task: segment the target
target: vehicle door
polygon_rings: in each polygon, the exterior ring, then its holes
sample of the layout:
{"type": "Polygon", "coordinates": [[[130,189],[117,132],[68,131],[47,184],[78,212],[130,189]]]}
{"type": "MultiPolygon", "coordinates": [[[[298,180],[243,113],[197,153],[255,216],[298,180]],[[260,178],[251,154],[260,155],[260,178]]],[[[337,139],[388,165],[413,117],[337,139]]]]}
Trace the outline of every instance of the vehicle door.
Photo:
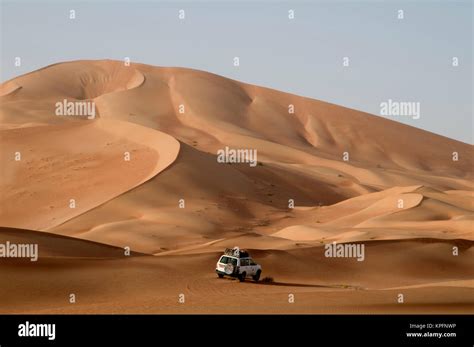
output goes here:
{"type": "Polygon", "coordinates": [[[240,273],[246,272],[247,275],[250,275],[249,271],[251,270],[249,266],[249,260],[247,259],[240,259],[240,273]]]}
{"type": "Polygon", "coordinates": [[[252,258],[248,259],[249,264],[248,269],[249,267],[249,271],[248,273],[253,276],[254,275],[257,273],[258,267],[256,263],[251,259],[252,258]]]}

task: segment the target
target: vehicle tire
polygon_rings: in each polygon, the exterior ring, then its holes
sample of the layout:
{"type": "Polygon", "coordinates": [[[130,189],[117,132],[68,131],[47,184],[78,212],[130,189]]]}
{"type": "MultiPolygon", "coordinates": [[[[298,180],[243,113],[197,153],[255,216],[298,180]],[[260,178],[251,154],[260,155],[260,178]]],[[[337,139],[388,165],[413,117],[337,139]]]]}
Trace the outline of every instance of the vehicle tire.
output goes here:
{"type": "Polygon", "coordinates": [[[239,281],[242,282],[244,282],[246,277],[246,272],[243,272],[239,277],[239,281]]]}
{"type": "Polygon", "coordinates": [[[253,276],[254,281],[257,282],[259,281],[261,275],[261,271],[259,269],[256,274],[256,275],[253,276]]]}
{"type": "Polygon", "coordinates": [[[219,273],[217,274],[219,278],[223,278],[224,276],[225,275],[219,273]]]}

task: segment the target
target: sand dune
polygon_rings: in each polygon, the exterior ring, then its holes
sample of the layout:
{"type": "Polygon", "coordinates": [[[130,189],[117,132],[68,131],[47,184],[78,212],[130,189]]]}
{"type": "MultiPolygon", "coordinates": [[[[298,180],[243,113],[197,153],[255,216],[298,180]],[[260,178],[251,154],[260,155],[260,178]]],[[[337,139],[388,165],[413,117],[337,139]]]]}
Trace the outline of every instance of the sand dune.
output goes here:
{"type": "MultiPolygon", "coordinates": [[[[19,77],[15,79],[14,83],[23,88],[20,98],[32,100],[46,98],[50,99],[54,98],[93,99],[106,94],[116,92],[137,88],[144,83],[145,77],[141,72],[134,68],[117,61],[91,61],[86,64],[79,66],[74,63],[55,64],[19,77]]],[[[4,84],[7,85],[12,85],[12,80],[4,84]]]]}
{"type": "MultiPolygon", "coordinates": [[[[229,311],[245,312],[237,302],[252,297],[253,312],[389,312],[408,312],[392,305],[397,288],[406,288],[422,312],[466,312],[473,301],[472,244],[474,237],[474,146],[383,118],[320,101],[246,84],[202,71],[180,68],[164,68],[106,60],[102,61],[76,61],[52,65],[3,83],[0,89],[0,150],[2,162],[0,189],[0,226],[31,231],[0,230],[0,240],[37,240],[50,256],[43,260],[41,272],[10,262],[1,269],[13,283],[37,280],[36,294],[44,299],[42,305],[20,290],[14,298],[25,303],[17,312],[209,312],[228,312],[215,302],[225,302],[229,311]],[[237,245],[248,248],[263,265],[266,273],[276,278],[274,285],[235,286],[233,281],[218,282],[211,271],[221,249],[237,245]],[[361,263],[350,259],[329,259],[324,256],[324,244],[356,242],[367,245],[367,260],[361,263]],[[218,163],[216,151],[226,148],[257,150],[257,165],[218,163]],[[63,101],[94,103],[95,118],[57,116],[54,105],[63,101]],[[65,294],[68,281],[79,287],[89,302],[73,308],[58,304],[58,296],[65,294]],[[273,308],[269,303],[290,290],[301,294],[302,304],[296,308],[273,308]],[[149,257],[100,261],[93,257],[112,257],[126,246],[149,257]],[[178,310],[172,303],[176,291],[187,287],[193,304],[178,310]],[[124,281],[137,280],[137,286],[123,284],[113,287],[100,279],[111,271],[124,281]],[[47,269],[54,269],[51,280],[40,277],[47,269]],[[54,282],[63,283],[58,289],[44,293],[54,282]],[[93,287],[80,285],[83,280],[92,281],[93,287]],[[460,249],[458,257],[451,254],[454,246],[460,249]],[[64,268],[72,270],[69,276],[58,270],[64,268]],[[126,297],[138,297],[136,306],[126,297]],[[237,304],[225,300],[230,294],[237,304]],[[124,160],[126,151],[132,160],[124,160]],[[164,299],[156,299],[157,290],[164,299]],[[69,207],[72,198],[76,208],[69,207]]],[[[0,289],[0,295],[11,295],[13,285],[0,289]]],[[[14,305],[3,310],[15,313],[14,305]]]]}
{"type": "MultiPolygon", "coordinates": [[[[334,205],[326,207],[303,211],[291,221],[291,225],[283,228],[272,235],[292,240],[317,241],[358,241],[380,239],[414,238],[419,237],[460,238],[474,240],[473,225],[473,208],[472,201],[469,197],[463,196],[453,199],[447,194],[422,187],[413,186],[411,187],[396,187],[380,192],[373,193],[350,199],[334,205]],[[400,229],[393,234],[387,231],[400,229]]],[[[285,221],[282,225],[289,224],[285,221]]]]}
{"type": "MultiPolygon", "coordinates": [[[[63,259],[67,258],[76,259],[94,259],[117,258],[123,258],[131,256],[143,255],[139,253],[132,252],[126,254],[124,249],[94,242],[72,238],[60,235],[23,229],[8,228],[0,227],[0,243],[4,243],[8,242],[18,244],[33,244],[38,245],[39,254],[38,261],[49,258],[59,258],[63,259]]],[[[25,263],[25,260],[20,258],[14,258],[12,259],[3,259],[3,261],[8,261],[12,264],[19,263],[25,263]]],[[[26,262],[31,261],[27,258],[26,262]]]]}
{"type": "Polygon", "coordinates": [[[77,121],[61,125],[39,126],[5,130],[1,130],[1,154],[4,159],[5,167],[0,187],[2,194],[0,200],[1,205],[0,218],[3,226],[47,230],[87,211],[145,182],[163,170],[175,160],[179,150],[179,144],[174,138],[160,132],[129,123],[107,120],[77,121]],[[130,161],[126,160],[125,152],[130,154],[130,161]],[[29,141],[20,141],[25,138],[29,141]]]}
{"type": "Polygon", "coordinates": [[[0,92],[0,96],[2,97],[6,96],[11,95],[16,91],[17,91],[22,88],[21,87],[21,86],[13,82],[9,82],[11,83],[5,83],[1,85],[0,92]]]}

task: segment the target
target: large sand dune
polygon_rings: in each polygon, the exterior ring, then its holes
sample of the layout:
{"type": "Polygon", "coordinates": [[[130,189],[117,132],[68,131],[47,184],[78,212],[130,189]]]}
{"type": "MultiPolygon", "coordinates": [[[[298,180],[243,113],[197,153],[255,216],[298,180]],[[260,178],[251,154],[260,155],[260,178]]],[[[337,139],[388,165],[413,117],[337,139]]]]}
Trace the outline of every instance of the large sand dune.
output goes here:
{"type": "MultiPolygon", "coordinates": [[[[20,240],[19,235],[36,240],[46,231],[41,242],[62,257],[49,257],[37,273],[34,266],[10,261],[0,268],[13,282],[36,283],[36,294],[46,299],[40,303],[31,298],[18,311],[65,312],[343,312],[415,312],[472,312],[474,217],[474,151],[473,146],[383,118],[320,101],[242,83],[205,72],[180,68],[164,68],[113,61],[77,61],[52,65],[3,83],[0,90],[0,149],[2,164],[0,187],[0,226],[33,230],[1,232],[0,236],[20,240]],[[248,248],[263,265],[266,274],[275,278],[274,285],[239,284],[215,279],[211,269],[221,249],[237,245],[248,248]],[[324,257],[324,244],[355,242],[367,244],[367,261],[337,260],[324,257]],[[258,165],[218,163],[217,151],[224,148],[257,149],[258,165]],[[64,101],[95,103],[96,118],[55,116],[55,103],[64,101]],[[53,283],[72,282],[81,287],[88,303],[73,307],[57,303],[66,287],[44,293],[53,283]],[[150,256],[103,261],[81,258],[81,252],[91,244],[97,257],[109,257],[112,249],[127,247],[150,256]],[[291,290],[305,297],[300,306],[274,308],[269,302],[291,290]],[[139,276],[137,286],[124,285],[122,292],[116,291],[104,276],[109,270],[116,273],[123,268],[121,282],[139,276]],[[184,286],[193,298],[192,304],[178,309],[168,299],[184,286]],[[395,307],[393,296],[400,287],[411,292],[415,306],[395,307]],[[252,296],[254,310],[239,309],[238,302],[252,296]],[[229,293],[237,300],[234,305],[218,305],[229,293]],[[54,275],[49,279],[40,276],[49,267],[54,275]],[[93,285],[84,288],[78,280],[87,278],[93,285]],[[161,301],[152,296],[157,291],[164,295],[161,301]],[[127,301],[127,297],[139,297],[136,304],[127,301]],[[68,275],[53,269],[70,268],[68,275]],[[453,246],[462,251],[453,257],[453,246]],[[130,153],[130,161],[123,160],[126,152],[130,153]],[[289,208],[290,198],[296,207],[289,208]]],[[[26,292],[19,290],[10,302],[25,300],[26,292]]],[[[12,295],[13,287],[3,287],[1,295],[12,295]]]]}
{"type": "Polygon", "coordinates": [[[176,159],[179,149],[179,144],[174,138],[161,132],[129,123],[102,119],[91,122],[79,121],[59,125],[37,126],[1,130],[1,152],[4,169],[0,187],[2,191],[0,217],[3,226],[27,228],[42,230],[49,229],[83,213],[141,184],[156,175],[170,165],[176,159]],[[19,153],[21,157],[16,158],[14,153],[19,153]]]}

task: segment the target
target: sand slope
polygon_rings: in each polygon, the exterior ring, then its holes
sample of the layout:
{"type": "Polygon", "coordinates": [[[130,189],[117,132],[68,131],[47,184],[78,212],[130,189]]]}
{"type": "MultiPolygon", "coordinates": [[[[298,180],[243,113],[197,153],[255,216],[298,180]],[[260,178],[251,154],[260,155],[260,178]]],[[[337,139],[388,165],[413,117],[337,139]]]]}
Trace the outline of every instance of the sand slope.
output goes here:
{"type": "MultiPolygon", "coordinates": [[[[23,229],[0,227],[0,243],[6,244],[6,242],[17,244],[34,244],[38,246],[38,260],[51,258],[56,259],[93,259],[124,258],[127,256],[143,255],[135,252],[126,253],[124,249],[89,241],[72,238],[60,235],[23,229]]],[[[20,263],[24,264],[29,262],[31,259],[13,258],[6,258],[2,261],[12,264],[20,263]]]]}
{"type": "MultiPolygon", "coordinates": [[[[67,263],[52,258],[44,262],[46,268],[68,267],[73,272],[71,276],[56,272],[53,280],[63,283],[72,281],[83,290],[90,303],[78,308],[66,308],[56,302],[67,286],[46,295],[45,291],[52,283],[38,275],[37,295],[47,297],[42,305],[29,301],[34,309],[48,311],[49,304],[59,307],[55,312],[218,312],[224,309],[216,304],[230,295],[238,302],[225,307],[243,313],[238,300],[252,298],[255,312],[280,312],[269,303],[290,290],[303,294],[303,303],[295,308],[281,308],[282,312],[328,312],[334,307],[336,312],[358,312],[354,300],[364,306],[363,312],[408,312],[392,305],[397,288],[406,288],[424,312],[466,312],[473,301],[472,244],[474,240],[474,146],[382,118],[320,101],[243,83],[202,71],[180,68],[164,68],[106,60],[102,61],[76,61],[52,65],[3,83],[0,89],[0,149],[2,164],[0,187],[0,226],[30,229],[28,238],[39,239],[42,230],[52,246],[72,251],[67,263]],[[235,287],[233,281],[216,282],[211,269],[220,250],[237,245],[250,249],[277,284],[265,286],[235,287]],[[120,249],[127,247],[150,256],[145,259],[117,259],[112,262],[83,261],[76,249],[83,249],[85,240],[120,249]],[[367,245],[367,261],[325,259],[324,244],[355,242],[367,245]],[[97,118],[55,116],[55,104],[64,100],[94,102],[97,118]],[[226,147],[257,150],[258,165],[217,163],[216,152],[226,147]],[[123,281],[138,277],[138,287],[121,283],[125,294],[120,294],[99,278],[109,271],[116,273],[124,269],[123,281]],[[178,309],[172,305],[176,291],[187,288],[194,301],[188,309],[178,309]],[[125,299],[132,295],[140,297],[138,307],[125,299]],[[78,283],[87,278],[95,283],[92,289],[78,283]],[[460,256],[452,256],[453,246],[462,250],[460,256]],[[156,301],[156,290],[168,299],[156,301]],[[50,233],[68,237],[66,241],[54,238],[50,233]],[[131,161],[124,161],[124,152],[130,152],[131,161]],[[70,209],[70,199],[75,199],[76,207],[70,209]],[[16,152],[21,152],[21,161],[15,161],[16,152]],[[124,305],[113,309],[118,300],[124,305]]],[[[13,282],[29,283],[33,268],[17,274],[15,263],[2,268],[13,282]]],[[[20,301],[28,294],[20,292],[16,298],[20,301]]],[[[8,286],[1,294],[9,294],[13,289],[8,286]]],[[[93,246],[99,257],[102,246],[93,246]]]]}
{"type": "Polygon", "coordinates": [[[177,158],[180,144],[170,136],[155,130],[124,122],[100,119],[95,121],[76,121],[60,125],[40,126],[1,130],[1,155],[5,166],[0,184],[1,195],[0,202],[1,206],[0,217],[3,226],[27,228],[41,230],[49,229],[85,212],[139,185],[161,172],[177,158]],[[15,157],[17,152],[21,155],[17,161],[15,157]],[[131,158],[125,161],[127,152],[131,158]]]}

